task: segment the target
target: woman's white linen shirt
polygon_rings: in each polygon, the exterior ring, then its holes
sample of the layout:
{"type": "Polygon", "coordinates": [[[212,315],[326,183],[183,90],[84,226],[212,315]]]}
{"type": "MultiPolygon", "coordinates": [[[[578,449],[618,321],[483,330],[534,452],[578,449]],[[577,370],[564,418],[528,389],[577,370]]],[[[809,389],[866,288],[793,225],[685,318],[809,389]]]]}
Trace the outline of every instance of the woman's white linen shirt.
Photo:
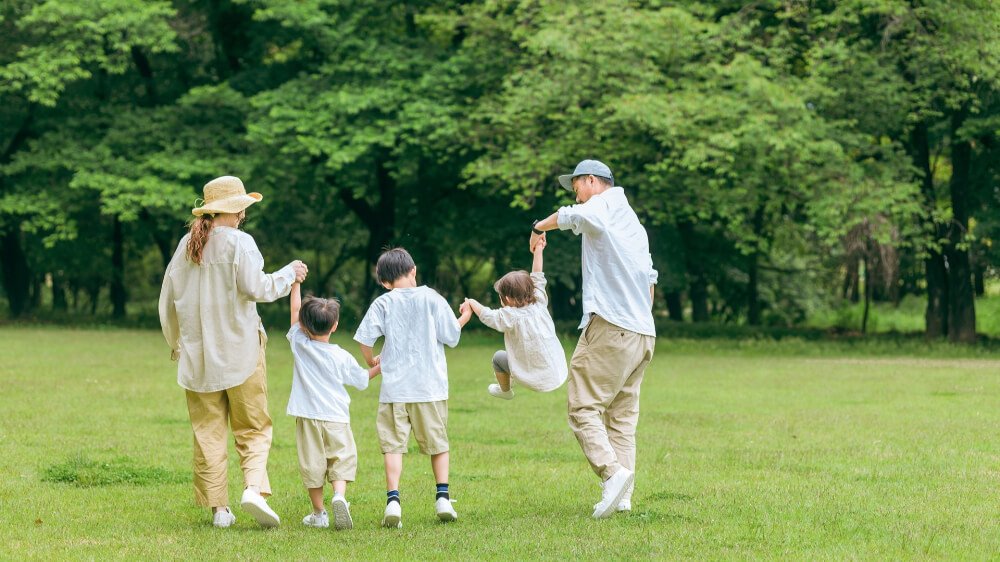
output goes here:
{"type": "Polygon", "coordinates": [[[190,233],[181,239],[165,272],[159,300],[159,314],[162,331],[172,351],[171,358],[178,361],[178,384],[185,389],[203,393],[219,391],[241,385],[254,371],[258,361],[260,345],[267,339],[256,308],[256,302],[271,302],[288,295],[295,280],[292,263],[272,274],[263,273],[264,259],[251,235],[234,228],[214,226],[203,250],[201,265],[187,259],[186,251],[190,233]]]}

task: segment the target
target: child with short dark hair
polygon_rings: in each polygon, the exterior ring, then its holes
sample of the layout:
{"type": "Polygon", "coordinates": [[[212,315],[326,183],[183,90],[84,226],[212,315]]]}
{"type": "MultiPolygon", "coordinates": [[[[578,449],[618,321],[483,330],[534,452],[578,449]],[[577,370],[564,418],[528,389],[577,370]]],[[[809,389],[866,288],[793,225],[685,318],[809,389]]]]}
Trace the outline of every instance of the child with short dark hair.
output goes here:
{"type": "Polygon", "coordinates": [[[502,308],[495,310],[483,306],[474,299],[466,299],[460,310],[471,309],[485,325],[504,333],[505,349],[497,351],[493,357],[493,367],[496,383],[489,385],[488,392],[495,397],[510,400],[515,396],[510,384],[512,379],[528,389],[540,392],[548,392],[560,387],[567,378],[568,370],[565,354],[548,311],[545,289],[546,282],[543,271],[543,252],[546,242],[543,236],[532,251],[534,255],[531,275],[522,270],[507,273],[495,283],[494,288],[499,295],[502,308]]]}
{"type": "Polygon", "coordinates": [[[296,438],[301,477],[312,501],[313,511],[302,520],[306,526],[324,528],[329,527],[329,516],[324,507],[323,494],[324,482],[329,481],[335,490],[331,502],[335,530],[351,529],[353,525],[345,495],[347,482],[354,481],[357,467],[357,449],[350,426],[349,396],[343,385],[350,385],[361,390],[367,388],[369,380],[380,373],[380,367],[376,365],[366,371],[348,352],[329,340],[338,325],[340,305],[336,300],[310,297],[302,301],[299,283],[294,283],[291,294],[291,327],[287,335],[294,359],[292,388],[287,413],[296,417],[296,438]]]}
{"type": "Polygon", "coordinates": [[[396,248],[383,252],[376,265],[376,278],[388,291],[371,304],[354,337],[360,346],[365,359],[370,366],[381,365],[383,378],[376,423],[386,471],[387,499],[382,526],[390,528],[402,527],[399,486],[402,469],[402,455],[406,453],[411,428],[422,453],[429,455],[436,482],[435,509],[440,521],[454,521],[458,517],[451,503],[448,485],[449,467],[449,444],[447,434],[448,381],[444,345],[456,347],[462,330],[472,314],[467,311],[457,319],[445,299],[430,287],[416,285],[416,265],[406,249],[396,248]],[[372,346],[384,335],[384,343],[380,356],[373,357],[372,346]]]}

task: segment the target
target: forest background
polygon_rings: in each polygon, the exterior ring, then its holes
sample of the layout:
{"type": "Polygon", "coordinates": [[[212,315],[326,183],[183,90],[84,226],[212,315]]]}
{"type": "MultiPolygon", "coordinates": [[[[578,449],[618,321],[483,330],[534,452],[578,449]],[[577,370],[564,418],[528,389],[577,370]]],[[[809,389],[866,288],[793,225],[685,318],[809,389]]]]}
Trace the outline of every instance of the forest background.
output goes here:
{"type": "MultiPolygon", "coordinates": [[[[1000,239],[1000,5],[994,0],[611,1],[592,3],[559,0],[0,0],[0,257],[2,257],[2,317],[29,320],[156,325],[155,303],[164,270],[205,182],[219,175],[239,175],[264,201],[249,210],[246,228],[256,239],[271,271],[293,259],[307,261],[306,291],[343,300],[345,325],[355,322],[378,291],[370,270],[385,245],[403,245],[414,255],[421,280],[456,303],[468,296],[494,302],[492,282],[509,269],[528,268],[528,227],[572,198],[554,180],[584,158],[597,158],[611,166],[650,235],[654,266],[661,272],[654,306],[660,325],[820,326],[868,332],[874,327],[872,302],[888,311],[902,305],[910,322],[891,327],[972,342],[977,332],[977,305],[989,301],[990,281],[998,277],[1000,239]]],[[[569,327],[579,314],[579,240],[555,232],[545,254],[554,317],[569,327]]],[[[994,315],[980,312],[979,331],[1000,333],[994,315]]]]}

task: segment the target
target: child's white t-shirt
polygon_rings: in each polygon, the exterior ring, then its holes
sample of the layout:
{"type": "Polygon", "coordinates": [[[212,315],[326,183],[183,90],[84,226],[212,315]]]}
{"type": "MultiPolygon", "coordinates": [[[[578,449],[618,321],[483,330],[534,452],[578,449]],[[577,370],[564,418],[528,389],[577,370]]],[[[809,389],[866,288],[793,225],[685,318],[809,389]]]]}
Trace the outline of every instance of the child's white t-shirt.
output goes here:
{"type": "Polygon", "coordinates": [[[297,322],[291,327],[286,336],[291,345],[294,362],[292,387],[286,414],[298,417],[331,422],[350,423],[349,405],[351,398],[343,385],[349,385],[362,390],[367,388],[369,380],[368,370],[362,367],[352,355],[338,345],[310,339],[297,322]]]}
{"type": "Polygon", "coordinates": [[[381,353],[381,388],[379,401],[383,403],[431,402],[448,399],[447,367],[443,345],[454,347],[458,344],[461,333],[461,327],[446,300],[434,290],[425,286],[394,289],[378,297],[368,309],[354,337],[357,342],[372,348],[379,337],[385,336],[385,341],[381,353]]]}
{"type": "Polygon", "coordinates": [[[478,316],[485,325],[504,333],[504,338],[511,378],[519,384],[531,390],[542,392],[552,391],[561,386],[567,378],[568,372],[565,352],[556,334],[553,322],[547,308],[546,281],[543,272],[530,273],[536,299],[534,304],[522,307],[506,306],[495,310],[483,306],[478,316]]]}

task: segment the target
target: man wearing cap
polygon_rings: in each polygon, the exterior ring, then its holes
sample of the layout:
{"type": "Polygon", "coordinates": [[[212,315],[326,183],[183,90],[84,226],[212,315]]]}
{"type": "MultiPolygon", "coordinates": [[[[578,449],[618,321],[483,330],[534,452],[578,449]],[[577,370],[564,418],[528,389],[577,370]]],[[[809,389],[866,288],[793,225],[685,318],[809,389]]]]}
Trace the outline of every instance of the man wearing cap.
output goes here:
{"type": "Polygon", "coordinates": [[[228,527],[236,520],[228,506],[227,473],[227,435],[230,426],[244,475],[244,489],[240,505],[264,527],[278,527],[280,519],[264,500],[271,492],[266,467],[272,436],[272,422],[268,413],[265,357],[266,337],[255,303],[270,302],[288,295],[294,282],[305,280],[307,266],[297,259],[273,274],[264,274],[264,260],[251,235],[237,229],[248,207],[262,199],[259,193],[247,193],[239,177],[223,176],[204,185],[204,204],[191,212],[196,217],[190,224],[190,231],[181,240],[165,272],[159,302],[161,329],[171,349],[171,358],[178,362],[178,384],[184,388],[194,437],[194,481],[196,505],[213,508],[213,526],[228,527]]]}
{"type": "Polygon", "coordinates": [[[530,243],[532,249],[546,231],[558,228],[582,236],[583,318],[580,327],[583,331],[570,363],[567,393],[569,424],[593,470],[602,480],[602,499],[594,508],[593,518],[606,518],[616,511],[630,511],[635,467],[635,432],[638,420],[640,387],[645,369],[652,357],[655,341],[655,331],[652,313],[653,288],[659,275],[652,265],[647,234],[630,205],[622,188],[616,187],[610,168],[597,160],[584,160],[579,163],[572,174],[558,176],[560,185],[576,194],[577,205],[562,207],[557,212],[533,225],[530,243]]]}

